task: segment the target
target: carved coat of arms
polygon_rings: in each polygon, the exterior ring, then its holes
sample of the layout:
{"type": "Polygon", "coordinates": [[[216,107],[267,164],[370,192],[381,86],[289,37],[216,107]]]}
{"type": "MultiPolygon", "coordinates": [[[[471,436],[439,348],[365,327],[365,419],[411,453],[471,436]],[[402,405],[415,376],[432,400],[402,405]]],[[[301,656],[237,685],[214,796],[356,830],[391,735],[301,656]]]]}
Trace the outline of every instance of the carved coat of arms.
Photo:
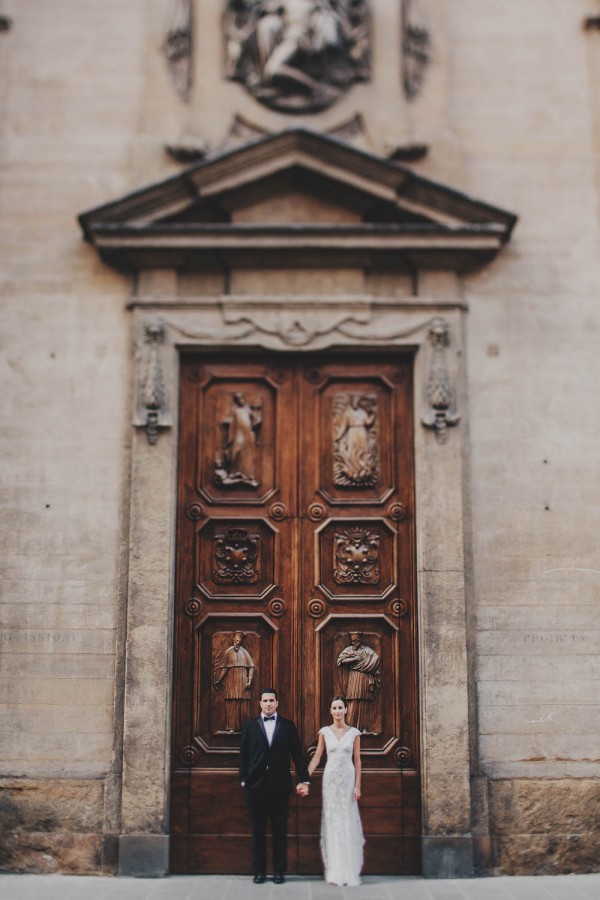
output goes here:
{"type": "Polygon", "coordinates": [[[370,22],[367,0],[227,0],[223,23],[225,43],[225,73],[228,78],[242,82],[259,101],[272,108],[285,112],[314,112],[328,107],[356,81],[367,81],[370,76],[370,22]]]}

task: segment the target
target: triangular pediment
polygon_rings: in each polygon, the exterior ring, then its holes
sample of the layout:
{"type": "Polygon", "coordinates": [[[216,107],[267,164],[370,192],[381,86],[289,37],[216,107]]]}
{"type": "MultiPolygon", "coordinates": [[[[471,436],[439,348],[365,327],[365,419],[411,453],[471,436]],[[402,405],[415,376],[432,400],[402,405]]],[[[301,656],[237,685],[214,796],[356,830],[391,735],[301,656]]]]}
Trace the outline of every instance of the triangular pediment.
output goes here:
{"type": "Polygon", "coordinates": [[[465,271],[491,259],[509,238],[517,216],[418,175],[409,168],[358,149],[332,137],[297,129],[266,137],[192,165],[179,174],[80,215],[79,219],[85,235],[108,263],[128,270],[159,265],[211,267],[218,258],[221,265],[341,265],[346,259],[356,266],[378,264],[400,268],[444,268],[465,271]]]}

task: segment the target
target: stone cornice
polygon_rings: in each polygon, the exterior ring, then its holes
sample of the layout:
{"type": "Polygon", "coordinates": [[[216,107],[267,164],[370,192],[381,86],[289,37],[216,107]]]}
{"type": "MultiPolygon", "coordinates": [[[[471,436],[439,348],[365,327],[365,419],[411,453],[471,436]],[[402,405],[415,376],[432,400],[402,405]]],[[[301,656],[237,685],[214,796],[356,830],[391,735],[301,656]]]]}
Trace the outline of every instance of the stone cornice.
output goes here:
{"type": "Polygon", "coordinates": [[[211,269],[252,266],[357,267],[379,267],[398,270],[443,269],[465,272],[489,262],[509,239],[517,216],[416,174],[411,169],[354,148],[333,137],[296,129],[265,137],[192,166],[178,175],[82,214],[79,220],[85,236],[108,264],[127,271],[156,267],[211,269]],[[314,189],[314,177],[319,177],[319,193],[330,194],[343,207],[346,198],[363,208],[364,222],[329,222],[325,213],[322,221],[305,223],[240,224],[231,213],[255,185],[261,184],[262,197],[277,196],[277,179],[284,177],[301,191],[314,189]]]}
{"type": "Polygon", "coordinates": [[[304,225],[300,226],[238,225],[170,225],[136,226],[99,223],[90,227],[90,238],[107,264],[129,271],[150,267],[169,267],[192,269],[220,269],[224,267],[288,266],[323,267],[378,267],[397,270],[444,269],[466,272],[491,260],[500,250],[504,241],[503,230],[494,224],[454,228],[431,225],[416,226],[390,225],[304,225]]]}

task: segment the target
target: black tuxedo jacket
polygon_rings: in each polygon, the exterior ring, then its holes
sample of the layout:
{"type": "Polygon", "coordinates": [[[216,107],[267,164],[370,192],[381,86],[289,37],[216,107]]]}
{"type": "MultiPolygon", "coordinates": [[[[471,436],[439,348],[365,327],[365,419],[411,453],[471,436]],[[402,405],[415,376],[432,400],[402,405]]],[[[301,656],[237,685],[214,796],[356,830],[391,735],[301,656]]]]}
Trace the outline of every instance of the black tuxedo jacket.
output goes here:
{"type": "Polygon", "coordinates": [[[265,785],[276,791],[289,792],[293,789],[290,773],[290,755],[294,762],[299,782],[310,782],[304,755],[296,727],[292,721],[277,714],[276,724],[271,746],[269,747],[262,716],[246,721],[242,728],[240,744],[240,780],[247,790],[265,785]]]}

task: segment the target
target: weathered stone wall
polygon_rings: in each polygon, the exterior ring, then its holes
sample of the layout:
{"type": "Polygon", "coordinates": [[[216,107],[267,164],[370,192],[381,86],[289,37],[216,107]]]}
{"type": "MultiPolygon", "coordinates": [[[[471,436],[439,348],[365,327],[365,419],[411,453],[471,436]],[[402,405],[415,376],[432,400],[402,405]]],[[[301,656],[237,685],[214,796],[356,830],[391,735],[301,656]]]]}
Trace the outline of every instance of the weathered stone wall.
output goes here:
{"type": "Polygon", "coordinates": [[[589,80],[588,53],[600,53],[599,34],[586,34],[581,26],[591,4],[509,0],[499,5],[464,1],[448,6],[449,120],[462,149],[462,188],[516,211],[521,219],[510,246],[490,268],[466,281],[469,387],[473,513],[473,611],[477,629],[474,660],[478,706],[479,764],[488,778],[492,864],[500,872],[588,871],[598,865],[597,825],[588,813],[597,806],[600,765],[597,737],[600,723],[600,632],[597,613],[600,597],[598,447],[600,408],[597,397],[599,312],[598,201],[595,166],[599,148],[591,114],[600,84],[589,80]]]}
{"type": "Polygon", "coordinates": [[[503,779],[490,781],[490,828],[493,838],[493,870],[506,874],[560,874],[597,871],[600,848],[600,829],[597,812],[600,798],[600,781],[596,778],[546,778],[503,779]]]}
{"type": "Polygon", "coordinates": [[[113,800],[113,746],[115,739],[115,652],[120,594],[123,490],[130,436],[126,416],[130,372],[126,303],[129,287],[126,279],[103,267],[81,239],[76,213],[132,187],[131,148],[143,75],[144,2],[36,2],[24,4],[13,0],[0,9],[12,19],[12,29],[0,34],[0,159],[0,214],[3,396],[0,433],[2,464],[2,575],[0,625],[0,867],[36,871],[97,871],[101,865],[111,866],[110,840],[100,838],[117,828],[118,810],[113,800]]]}

